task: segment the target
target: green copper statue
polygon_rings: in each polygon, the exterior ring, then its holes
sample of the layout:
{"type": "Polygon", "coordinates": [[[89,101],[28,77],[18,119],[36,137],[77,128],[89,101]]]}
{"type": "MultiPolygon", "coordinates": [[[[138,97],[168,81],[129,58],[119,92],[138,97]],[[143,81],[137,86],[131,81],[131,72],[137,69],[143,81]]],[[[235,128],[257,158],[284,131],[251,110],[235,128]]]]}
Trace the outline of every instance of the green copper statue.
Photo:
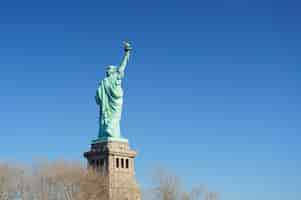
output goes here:
{"type": "Polygon", "coordinates": [[[122,114],[123,97],[122,80],[124,76],[124,72],[132,49],[129,42],[124,42],[124,48],[125,54],[121,63],[119,67],[111,65],[107,67],[106,72],[106,76],[100,83],[97,90],[95,98],[96,102],[99,106],[100,110],[99,115],[99,127],[98,140],[114,139],[121,140],[120,126],[121,112],[122,114]]]}

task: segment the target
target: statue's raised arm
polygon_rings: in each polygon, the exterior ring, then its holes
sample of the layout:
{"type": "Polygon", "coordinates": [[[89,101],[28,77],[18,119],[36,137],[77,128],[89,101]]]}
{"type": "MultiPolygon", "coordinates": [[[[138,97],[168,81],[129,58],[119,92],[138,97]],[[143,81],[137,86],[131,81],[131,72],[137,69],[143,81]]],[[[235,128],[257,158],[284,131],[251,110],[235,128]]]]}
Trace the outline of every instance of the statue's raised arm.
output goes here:
{"type": "Polygon", "coordinates": [[[125,69],[130,56],[130,51],[131,53],[132,48],[129,42],[127,41],[125,41],[124,44],[124,48],[125,54],[119,67],[118,66],[118,71],[123,74],[124,74],[125,69]]]}

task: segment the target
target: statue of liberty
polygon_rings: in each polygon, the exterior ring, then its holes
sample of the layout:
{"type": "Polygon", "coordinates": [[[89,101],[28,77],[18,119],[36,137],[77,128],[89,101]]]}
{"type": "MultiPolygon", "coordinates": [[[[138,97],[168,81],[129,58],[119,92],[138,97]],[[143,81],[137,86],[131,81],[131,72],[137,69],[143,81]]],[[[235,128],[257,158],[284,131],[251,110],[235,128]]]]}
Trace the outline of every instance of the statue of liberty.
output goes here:
{"type": "Polygon", "coordinates": [[[110,65],[106,68],[106,77],[100,82],[95,96],[96,102],[99,106],[99,127],[98,140],[107,139],[113,139],[122,140],[120,129],[120,122],[122,110],[123,101],[123,97],[122,80],[124,76],[124,72],[132,49],[129,42],[124,42],[124,49],[125,53],[122,61],[119,67],[110,65]]]}

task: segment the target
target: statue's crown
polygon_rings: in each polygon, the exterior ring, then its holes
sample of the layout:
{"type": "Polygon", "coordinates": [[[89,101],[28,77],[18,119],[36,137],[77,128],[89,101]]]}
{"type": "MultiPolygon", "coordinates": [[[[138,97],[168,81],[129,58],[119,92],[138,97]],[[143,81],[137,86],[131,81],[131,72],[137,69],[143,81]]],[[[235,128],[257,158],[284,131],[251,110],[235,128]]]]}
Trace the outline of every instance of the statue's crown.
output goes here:
{"type": "Polygon", "coordinates": [[[110,65],[106,67],[107,72],[108,71],[112,70],[116,70],[117,67],[113,65],[110,65]]]}

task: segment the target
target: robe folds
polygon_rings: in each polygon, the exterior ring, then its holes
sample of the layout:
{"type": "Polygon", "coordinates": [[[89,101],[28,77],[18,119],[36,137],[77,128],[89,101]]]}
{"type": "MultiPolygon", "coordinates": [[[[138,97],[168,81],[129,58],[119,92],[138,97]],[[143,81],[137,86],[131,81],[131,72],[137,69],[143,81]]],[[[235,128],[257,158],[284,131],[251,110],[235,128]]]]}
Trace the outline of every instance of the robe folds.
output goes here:
{"type": "Polygon", "coordinates": [[[120,122],[122,110],[123,100],[123,91],[121,85],[123,74],[116,69],[116,72],[107,77],[101,81],[97,90],[96,95],[96,100],[99,105],[100,109],[99,120],[99,133],[98,138],[108,137],[112,137],[117,138],[121,137],[120,130],[120,122]]]}

